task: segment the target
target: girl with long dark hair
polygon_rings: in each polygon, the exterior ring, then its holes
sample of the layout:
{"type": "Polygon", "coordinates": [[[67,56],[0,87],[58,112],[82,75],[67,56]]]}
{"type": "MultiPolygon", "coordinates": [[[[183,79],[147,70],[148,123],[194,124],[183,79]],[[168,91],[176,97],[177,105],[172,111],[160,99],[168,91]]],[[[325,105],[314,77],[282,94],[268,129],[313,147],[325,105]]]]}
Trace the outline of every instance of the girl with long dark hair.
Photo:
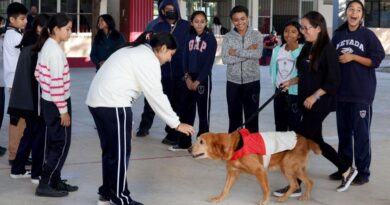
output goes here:
{"type": "Polygon", "coordinates": [[[92,61],[96,66],[97,71],[101,66],[108,58],[111,54],[124,44],[126,40],[122,34],[115,28],[116,26],[115,22],[112,16],[108,14],[103,14],[98,17],[97,27],[98,31],[93,41],[90,56],[92,61]]]}
{"type": "MultiPolygon", "coordinates": [[[[353,0],[348,2],[346,9],[346,21],[336,30],[332,41],[337,51],[339,64],[341,72],[341,82],[337,97],[337,111],[336,111],[339,142],[338,147],[338,155],[351,167],[354,161],[359,173],[353,183],[359,185],[369,182],[371,157],[370,129],[372,116],[372,106],[376,89],[376,73],[375,69],[379,66],[385,55],[383,47],[379,40],[373,31],[364,27],[362,23],[364,18],[365,10],[363,3],[358,0],[353,0]]],[[[328,176],[334,180],[341,180],[341,175],[338,171],[328,176]]]]}
{"type": "MultiPolygon", "coordinates": [[[[337,188],[338,192],[346,191],[357,174],[357,170],[347,165],[337,154],[334,148],[324,141],[322,133],[322,124],[328,114],[336,109],[336,96],[340,81],[340,69],[338,64],[336,51],[330,41],[325,20],[319,12],[311,11],[304,15],[301,21],[301,30],[304,35],[306,42],[300,54],[297,59],[298,79],[298,103],[302,110],[302,120],[300,125],[296,132],[301,135],[316,142],[321,148],[322,155],[334,164],[342,175],[342,182],[337,188]]],[[[300,188],[300,183],[296,182],[292,188],[288,186],[282,189],[275,191],[274,195],[280,196],[288,192],[293,192],[300,188]]],[[[309,196],[301,196],[306,199],[309,196]]]]}
{"type": "Polygon", "coordinates": [[[153,109],[166,123],[171,128],[188,135],[194,134],[194,130],[192,126],[180,122],[179,118],[173,110],[169,102],[167,97],[163,92],[163,88],[161,82],[161,70],[160,66],[170,61],[175,52],[178,47],[174,37],[168,32],[160,33],[145,32],[134,42],[128,43],[109,57],[94,78],[89,89],[86,102],[93,117],[101,143],[102,155],[103,183],[99,188],[99,204],[106,204],[110,201],[115,204],[128,205],[142,205],[142,203],[133,200],[128,189],[127,178],[131,148],[132,124],[133,119],[132,112],[132,107],[135,100],[143,93],[153,109]]]}
{"type": "MultiPolygon", "coordinates": [[[[194,11],[190,19],[191,23],[190,34],[186,40],[184,51],[184,62],[185,78],[187,89],[188,89],[186,95],[188,95],[186,106],[183,105],[184,111],[180,112],[181,118],[191,125],[194,124],[196,114],[196,110],[198,110],[199,124],[199,129],[197,136],[209,131],[210,117],[210,98],[212,85],[211,78],[211,71],[214,61],[217,47],[217,43],[213,33],[207,28],[207,15],[202,11],[194,11]]],[[[173,151],[177,151],[181,150],[185,151],[192,145],[191,140],[191,136],[183,136],[178,136],[178,144],[170,147],[169,150],[173,151]]]]}
{"type": "Polygon", "coordinates": [[[59,43],[67,41],[71,35],[72,27],[72,19],[64,13],[60,13],[51,17],[47,25],[43,29],[33,50],[39,52],[36,66],[35,75],[41,89],[41,95],[40,104],[42,111],[42,115],[46,124],[45,135],[45,155],[42,174],[39,184],[36,190],[36,196],[57,197],[67,196],[69,192],[78,190],[78,187],[67,184],[61,177],[61,171],[67,157],[71,141],[71,111],[70,86],[70,72],[68,63],[64,52],[59,43]]]}

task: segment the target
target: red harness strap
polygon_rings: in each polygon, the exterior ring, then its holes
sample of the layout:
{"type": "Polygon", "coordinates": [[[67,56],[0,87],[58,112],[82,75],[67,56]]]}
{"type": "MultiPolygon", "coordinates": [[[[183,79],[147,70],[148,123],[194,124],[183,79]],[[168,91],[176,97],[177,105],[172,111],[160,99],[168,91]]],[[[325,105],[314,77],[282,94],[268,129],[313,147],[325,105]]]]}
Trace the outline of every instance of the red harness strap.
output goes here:
{"type": "Polygon", "coordinates": [[[235,160],[241,158],[246,155],[250,154],[254,154],[265,155],[266,151],[266,150],[263,138],[260,133],[253,133],[251,134],[246,128],[242,128],[244,129],[239,130],[239,132],[243,140],[243,147],[235,152],[230,160],[235,160]]]}

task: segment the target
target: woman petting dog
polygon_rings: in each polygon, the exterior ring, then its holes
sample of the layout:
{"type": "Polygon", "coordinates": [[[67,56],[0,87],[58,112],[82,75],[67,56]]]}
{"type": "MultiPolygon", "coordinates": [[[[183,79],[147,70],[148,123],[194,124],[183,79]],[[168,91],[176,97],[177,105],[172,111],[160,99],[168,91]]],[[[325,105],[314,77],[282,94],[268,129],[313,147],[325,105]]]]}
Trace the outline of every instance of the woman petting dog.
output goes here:
{"type": "MultiPolygon", "coordinates": [[[[340,80],[340,70],[336,51],[330,41],[325,20],[321,14],[315,11],[311,11],[304,15],[301,21],[301,30],[304,35],[306,42],[297,60],[298,77],[291,79],[288,84],[282,84],[281,87],[287,89],[289,85],[298,83],[298,101],[300,106],[302,106],[302,119],[301,124],[296,132],[317,143],[321,149],[322,155],[334,164],[338,169],[339,173],[342,173],[342,182],[337,188],[338,192],[346,191],[357,174],[357,170],[347,165],[338,155],[334,148],[324,141],[322,133],[322,124],[327,115],[336,108],[336,96],[340,80]]],[[[274,192],[274,195],[279,196],[284,194],[289,188],[288,186],[274,192]]]]}
{"type": "Polygon", "coordinates": [[[141,205],[143,204],[131,199],[127,183],[127,170],[129,163],[131,147],[132,119],[132,106],[136,98],[143,92],[146,98],[153,109],[170,127],[187,135],[195,134],[192,126],[180,122],[179,118],[173,110],[169,102],[167,97],[163,92],[161,81],[161,71],[160,65],[170,61],[178,46],[175,39],[170,33],[164,32],[155,34],[151,32],[145,32],[138,37],[136,41],[128,44],[111,55],[98,71],[91,84],[86,101],[95,122],[101,144],[102,153],[103,184],[99,189],[99,200],[98,204],[105,205],[111,204],[132,205],[141,205]]]}

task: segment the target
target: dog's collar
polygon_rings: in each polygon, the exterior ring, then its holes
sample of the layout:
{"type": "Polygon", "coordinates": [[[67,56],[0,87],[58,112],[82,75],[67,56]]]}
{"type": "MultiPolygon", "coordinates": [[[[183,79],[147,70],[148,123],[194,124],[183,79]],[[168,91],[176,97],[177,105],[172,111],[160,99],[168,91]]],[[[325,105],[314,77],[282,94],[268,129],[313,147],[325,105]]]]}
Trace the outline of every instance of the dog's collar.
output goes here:
{"type": "Polygon", "coordinates": [[[243,147],[244,143],[243,138],[241,133],[239,131],[239,141],[236,148],[235,147],[234,152],[238,151],[239,150],[243,147]]]}

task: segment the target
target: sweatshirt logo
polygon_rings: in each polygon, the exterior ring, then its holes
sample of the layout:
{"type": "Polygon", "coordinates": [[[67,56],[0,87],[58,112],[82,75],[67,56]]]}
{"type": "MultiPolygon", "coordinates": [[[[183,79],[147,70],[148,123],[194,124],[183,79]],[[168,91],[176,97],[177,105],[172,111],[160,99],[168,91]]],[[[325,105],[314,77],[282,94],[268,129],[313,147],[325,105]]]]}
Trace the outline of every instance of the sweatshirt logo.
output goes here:
{"type": "Polygon", "coordinates": [[[346,54],[347,53],[352,54],[353,53],[353,49],[350,47],[346,47],[341,49],[341,53],[346,54]]]}
{"type": "Polygon", "coordinates": [[[366,117],[366,112],[367,114],[366,110],[361,110],[360,112],[360,116],[362,119],[366,117]]]}
{"type": "Polygon", "coordinates": [[[204,41],[197,41],[194,39],[193,39],[189,41],[189,51],[198,50],[199,52],[203,52],[207,47],[207,43],[204,41]]]}
{"type": "Polygon", "coordinates": [[[347,46],[351,47],[351,46],[355,47],[359,49],[363,52],[365,51],[364,45],[358,41],[353,39],[345,39],[347,40],[343,40],[339,42],[336,46],[336,50],[337,50],[341,47],[347,47],[347,46]]]}

